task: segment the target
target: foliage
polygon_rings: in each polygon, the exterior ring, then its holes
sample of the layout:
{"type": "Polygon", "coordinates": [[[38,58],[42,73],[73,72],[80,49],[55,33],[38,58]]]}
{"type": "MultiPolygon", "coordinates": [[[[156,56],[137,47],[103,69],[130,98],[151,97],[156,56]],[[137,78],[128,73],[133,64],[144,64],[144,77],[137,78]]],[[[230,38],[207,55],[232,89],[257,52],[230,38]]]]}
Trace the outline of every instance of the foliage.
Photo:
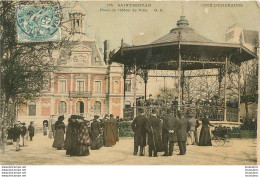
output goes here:
{"type": "MultiPolygon", "coordinates": [[[[10,104],[14,104],[13,108],[16,108],[17,104],[25,103],[26,100],[30,100],[38,96],[43,87],[43,83],[45,78],[50,78],[50,73],[57,69],[57,66],[54,59],[52,57],[52,51],[61,49],[62,42],[43,42],[39,43],[35,42],[31,43],[18,43],[17,39],[16,28],[16,22],[15,7],[18,5],[30,5],[34,2],[26,1],[0,1],[0,26],[1,48],[1,81],[2,105],[1,110],[9,113],[8,108],[10,104]]],[[[47,2],[50,3],[58,3],[56,2],[47,2]]]]}
{"type": "Polygon", "coordinates": [[[119,125],[119,137],[132,137],[134,136],[134,132],[132,131],[131,126],[132,122],[124,121],[125,122],[120,122],[119,125]]]}

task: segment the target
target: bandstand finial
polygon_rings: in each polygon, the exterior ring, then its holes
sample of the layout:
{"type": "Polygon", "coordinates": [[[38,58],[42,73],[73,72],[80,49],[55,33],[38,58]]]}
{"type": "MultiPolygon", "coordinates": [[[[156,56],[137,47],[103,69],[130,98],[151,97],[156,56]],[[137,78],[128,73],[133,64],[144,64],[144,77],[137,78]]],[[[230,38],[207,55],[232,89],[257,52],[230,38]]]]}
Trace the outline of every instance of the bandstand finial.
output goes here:
{"type": "Polygon", "coordinates": [[[182,1],[181,3],[181,13],[180,20],[177,21],[177,26],[180,27],[180,28],[189,26],[189,24],[188,20],[186,20],[184,12],[184,5],[182,1]]]}

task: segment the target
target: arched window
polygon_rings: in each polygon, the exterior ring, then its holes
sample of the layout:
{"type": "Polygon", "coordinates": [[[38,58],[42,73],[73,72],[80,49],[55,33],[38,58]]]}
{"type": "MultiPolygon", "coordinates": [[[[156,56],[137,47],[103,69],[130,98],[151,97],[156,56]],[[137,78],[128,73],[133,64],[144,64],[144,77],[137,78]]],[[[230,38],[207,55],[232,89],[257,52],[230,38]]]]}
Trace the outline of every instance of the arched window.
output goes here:
{"type": "Polygon", "coordinates": [[[95,101],[94,104],[93,108],[94,106],[94,114],[97,115],[101,115],[101,102],[97,101],[95,101]]]}
{"type": "Polygon", "coordinates": [[[80,101],[79,100],[76,104],[76,113],[77,113],[79,114],[84,113],[84,102],[80,101]]]}
{"type": "Polygon", "coordinates": [[[119,82],[118,81],[114,81],[114,93],[118,93],[119,91],[119,82]]]}
{"type": "Polygon", "coordinates": [[[131,106],[131,102],[130,101],[126,101],[125,106],[125,108],[130,108],[131,106]]]}
{"type": "Polygon", "coordinates": [[[31,116],[36,116],[36,103],[34,102],[30,102],[28,105],[28,115],[31,116]]]}
{"type": "Polygon", "coordinates": [[[63,114],[67,113],[67,105],[65,101],[60,101],[58,104],[58,113],[59,115],[63,115],[63,114]]]}

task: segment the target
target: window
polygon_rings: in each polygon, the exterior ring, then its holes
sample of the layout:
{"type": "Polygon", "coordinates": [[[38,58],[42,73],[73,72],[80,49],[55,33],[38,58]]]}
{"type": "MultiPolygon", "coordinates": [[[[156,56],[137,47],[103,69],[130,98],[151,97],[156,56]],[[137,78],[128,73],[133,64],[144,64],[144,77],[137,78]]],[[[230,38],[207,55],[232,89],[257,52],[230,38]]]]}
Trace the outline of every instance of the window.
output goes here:
{"type": "Polygon", "coordinates": [[[94,114],[97,115],[101,115],[101,103],[99,101],[95,101],[94,104],[94,114]]]}
{"type": "Polygon", "coordinates": [[[84,92],[84,81],[77,81],[77,91],[80,92],[84,92]]]}
{"type": "Polygon", "coordinates": [[[94,90],[95,93],[101,93],[101,81],[95,81],[94,90]]]}
{"type": "Polygon", "coordinates": [[[62,93],[66,93],[66,80],[60,80],[59,83],[59,92],[62,93]]]}
{"type": "Polygon", "coordinates": [[[31,116],[36,116],[36,106],[35,102],[30,102],[28,106],[29,111],[28,109],[28,115],[31,116]]]}
{"type": "Polygon", "coordinates": [[[84,113],[84,103],[82,101],[78,101],[76,104],[76,112],[79,113],[84,113]]]}
{"type": "Polygon", "coordinates": [[[43,83],[43,90],[49,90],[49,81],[48,80],[44,80],[43,83]]]}
{"type": "Polygon", "coordinates": [[[114,81],[114,93],[118,93],[119,91],[119,82],[118,81],[114,81]]]}
{"type": "Polygon", "coordinates": [[[60,115],[64,115],[67,111],[67,106],[65,101],[62,101],[58,103],[58,114],[60,115]]]}
{"type": "Polygon", "coordinates": [[[131,92],[131,80],[126,80],[125,83],[125,91],[127,92],[131,92]]]}

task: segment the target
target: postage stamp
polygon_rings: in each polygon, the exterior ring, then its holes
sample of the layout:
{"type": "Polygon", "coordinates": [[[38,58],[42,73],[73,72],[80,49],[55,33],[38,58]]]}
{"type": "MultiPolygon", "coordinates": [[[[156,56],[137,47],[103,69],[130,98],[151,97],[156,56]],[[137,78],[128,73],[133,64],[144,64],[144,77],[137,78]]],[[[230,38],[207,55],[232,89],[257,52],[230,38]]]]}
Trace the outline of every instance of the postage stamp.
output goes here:
{"type": "Polygon", "coordinates": [[[32,6],[21,5],[16,7],[16,21],[18,40],[20,42],[36,42],[51,41],[60,40],[61,36],[60,35],[60,25],[61,21],[60,16],[60,9],[58,5],[50,5],[32,6]]]}

